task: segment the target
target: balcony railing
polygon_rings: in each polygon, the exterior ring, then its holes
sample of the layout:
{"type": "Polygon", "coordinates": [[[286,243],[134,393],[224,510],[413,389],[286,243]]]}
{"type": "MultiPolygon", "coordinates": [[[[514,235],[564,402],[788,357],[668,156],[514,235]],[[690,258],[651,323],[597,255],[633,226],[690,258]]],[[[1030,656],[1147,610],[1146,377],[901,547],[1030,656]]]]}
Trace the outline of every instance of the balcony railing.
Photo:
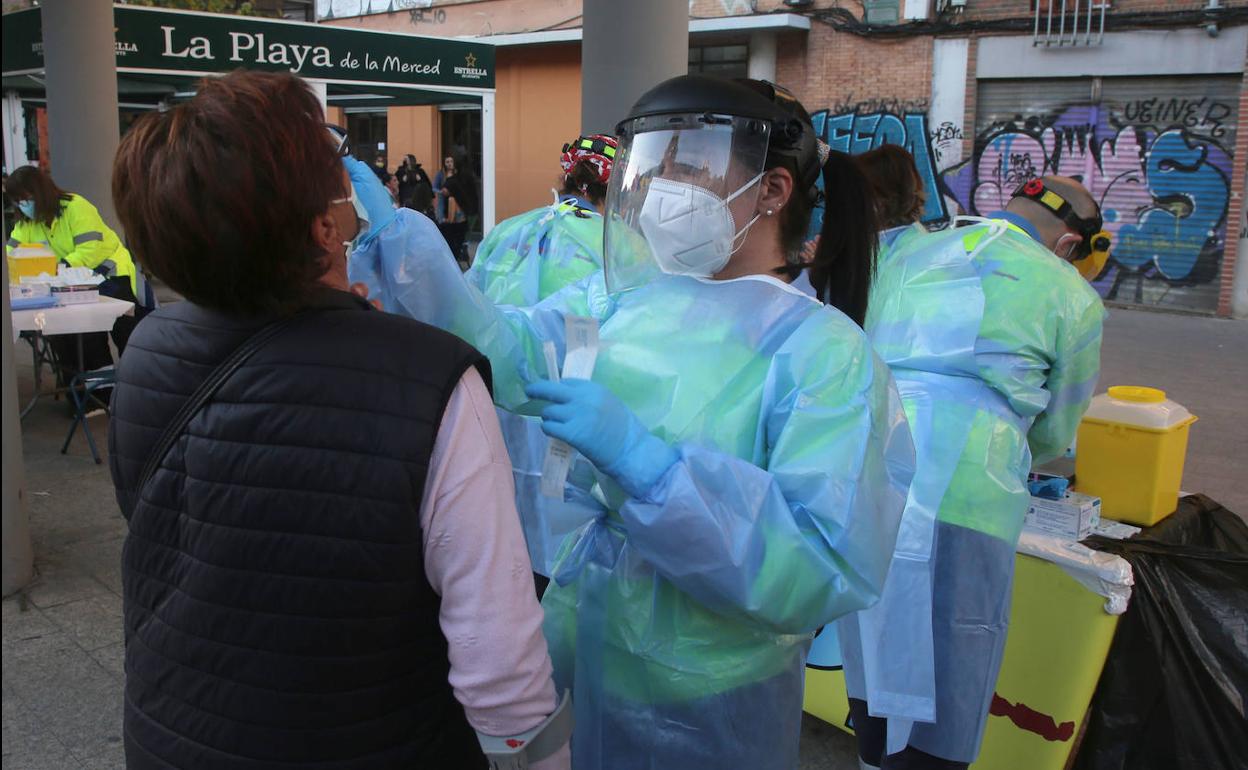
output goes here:
{"type": "Polygon", "coordinates": [[[1034,0],[1035,7],[1033,45],[1049,47],[1100,45],[1103,41],[1106,13],[1110,5],[1108,0],[1034,0]]]}

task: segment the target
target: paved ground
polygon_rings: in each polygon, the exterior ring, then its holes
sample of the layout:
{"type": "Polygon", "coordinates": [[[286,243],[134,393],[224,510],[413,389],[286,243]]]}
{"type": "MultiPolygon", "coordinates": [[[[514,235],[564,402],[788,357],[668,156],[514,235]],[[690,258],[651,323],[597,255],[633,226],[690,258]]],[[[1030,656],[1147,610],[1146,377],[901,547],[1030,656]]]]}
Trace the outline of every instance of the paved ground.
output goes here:
{"type": "Polygon", "coordinates": [[[1200,420],[1191,427],[1183,489],[1202,492],[1248,519],[1248,375],[1248,321],[1241,321],[1110,308],[1102,352],[1102,371],[1098,391],[1120,384],[1144,385],[1164,389],[1169,397],[1188,407],[1200,420]]]}
{"type": "MultiPolygon", "coordinates": [[[[124,767],[121,745],[122,641],[119,560],[125,525],[115,506],[106,466],[93,465],[80,435],[66,457],[58,452],[68,425],[61,402],[42,401],[23,424],[27,485],[39,576],[26,590],[3,601],[3,768],[7,770],[87,768],[93,770],[124,767]]],[[[1243,464],[1248,451],[1248,323],[1114,309],[1107,327],[1102,388],[1108,384],[1145,384],[1164,388],[1202,418],[1193,430],[1184,488],[1205,492],[1241,514],[1248,513],[1248,486],[1243,481],[1243,464]]],[[[801,767],[805,770],[854,770],[851,738],[830,726],[808,717],[803,726],[801,767]]],[[[31,391],[30,368],[19,366],[19,390],[24,400],[31,391]]],[[[90,421],[98,439],[104,440],[107,418],[90,421]]]]}

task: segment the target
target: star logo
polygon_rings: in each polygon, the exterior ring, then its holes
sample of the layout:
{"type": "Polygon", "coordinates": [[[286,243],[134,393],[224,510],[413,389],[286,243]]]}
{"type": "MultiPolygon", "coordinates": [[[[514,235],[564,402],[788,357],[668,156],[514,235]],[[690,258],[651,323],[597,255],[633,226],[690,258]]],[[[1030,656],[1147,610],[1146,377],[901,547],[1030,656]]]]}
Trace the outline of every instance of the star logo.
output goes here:
{"type": "Polygon", "coordinates": [[[474,68],[476,64],[476,58],[473,53],[469,53],[466,57],[466,63],[469,68],[474,68]]]}

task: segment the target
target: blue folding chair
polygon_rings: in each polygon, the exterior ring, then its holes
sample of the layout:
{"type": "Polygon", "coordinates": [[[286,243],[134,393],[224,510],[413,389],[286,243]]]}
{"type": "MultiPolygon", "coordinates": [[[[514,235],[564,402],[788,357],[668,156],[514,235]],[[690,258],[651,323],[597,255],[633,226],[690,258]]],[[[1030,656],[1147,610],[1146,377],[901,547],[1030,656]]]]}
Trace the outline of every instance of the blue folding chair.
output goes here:
{"type": "Polygon", "coordinates": [[[77,374],[71,380],[69,392],[74,408],[74,417],[69,432],[60,452],[65,455],[80,423],[87,440],[91,454],[96,464],[102,463],[98,450],[87,421],[87,414],[93,403],[101,406],[109,412],[109,404],[93,395],[96,391],[114,386],[116,381],[115,368],[111,366],[77,374]]]}

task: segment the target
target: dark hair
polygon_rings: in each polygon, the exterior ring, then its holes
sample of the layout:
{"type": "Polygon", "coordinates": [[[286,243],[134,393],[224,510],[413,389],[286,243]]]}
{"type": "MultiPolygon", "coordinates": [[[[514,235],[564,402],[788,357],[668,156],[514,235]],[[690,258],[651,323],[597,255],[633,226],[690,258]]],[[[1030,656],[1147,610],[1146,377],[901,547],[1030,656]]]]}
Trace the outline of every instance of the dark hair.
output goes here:
{"type": "MultiPolygon", "coordinates": [[[[5,190],[10,199],[14,202],[27,199],[33,200],[35,205],[35,220],[50,228],[60,213],[62,201],[67,201],[72,197],[70,193],[58,187],[49,175],[37,167],[28,165],[17,168],[5,181],[5,190]]],[[[23,221],[28,219],[19,209],[16,215],[23,221]]]]}
{"type": "Polygon", "coordinates": [[[808,112],[789,91],[767,81],[736,80],[771,103],[784,118],[778,122],[773,118],[773,130],[764,169],[785,168],[795,182],[789,202],[780,213],[780,237],[787,264],[776,271],[794,278],[805,269],[820,300],[835,307],[861,326],[865,320],[869,292],[876,260],[879,233],[878,216],[868,182],[847,154],[829,150],[818,141],[808,112]],[[802,262],[798,256],[806,236],[812,213],[821,194],[814,188],[821,173],[824,184],[823,194],[824,214],[819,244],[812,262],[802,262]],[[820,165],[821,152],[828,152],[827,160],[820,165]]]}
{"type": "Polygon", "coordinates": [[[926,197],[923,183],[911,154],[902,147],[892,144],[885,144],[873,150],[854,156],[855,163],[867,178],[872,190],[883,229],[908,225],[921,220],[926,197]]]}
{"type": "MultiPolygon", "coordinates": [[[[790,172],[795,182],[789,202],[780,213],[781,245],[789,263],[777,271],[794,279],[804,270],[809,270],[809,278],[820,300],[835,307],[861,326],[865,323],[869,292],[878,251],[879,219],[868,181],[847,154],[829,150],[828,160],[822,165],[824,215],[818,248],[812,262],[801,262],[798,256],[807,236],[811,218],[819,193],[800,184],[796,160],[790,156],[768,154],[765,169],[784,168],[790,172]]],[[[796,107],[808,130],[813,130],[803,108],[796,107]]]]}
{"type": "Polygon", "coordinates": [[[301,79],[289,74],[238,70],[223,77],[201,80],[196,97],[164,113],[150,113],[139,119],[121,141],[114,164],[113,197],[132,251],[148,270],[191,301],[220,310],[253,314],[293,309],[326,272],[329,258],[313,237],[313,221],[325,212],[333,199],[345,195],[343,167],[326,132],[319,102],[301,79]]]}
{"type": "Polygon", "coordinates": [[[869,293],[874,272],[879,242],[879,222],[869,183],[847,154],[832,150],[823,166],[824,194],[824,215],[818,248],[809,269],[809,277],[820,299],[842,311],[860,326],[864,324],[867,311],[869,293]]]}
{"type": "Polygon", "coordinates": [[[607,185],[598,181],[598,172],[592,163],[586,160],[581,160],[567,173],[563,177],[563,192],[567,194],[586,195],[593,201],[600,202],[606,198],[607,185]]]}

